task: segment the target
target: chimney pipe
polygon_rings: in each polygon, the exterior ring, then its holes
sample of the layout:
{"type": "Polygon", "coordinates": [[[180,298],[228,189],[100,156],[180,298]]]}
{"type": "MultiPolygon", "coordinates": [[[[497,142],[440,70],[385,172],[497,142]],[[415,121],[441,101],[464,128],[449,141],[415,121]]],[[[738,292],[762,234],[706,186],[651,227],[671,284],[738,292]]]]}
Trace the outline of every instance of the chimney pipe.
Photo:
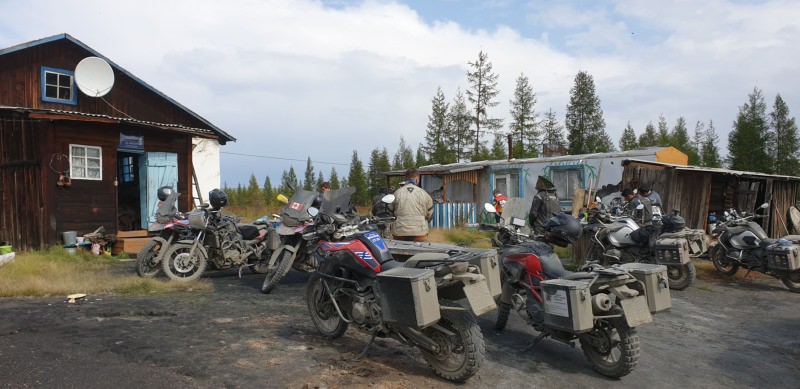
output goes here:
{"type": "Polygon", "coordinates": [[[508,134],[507,136],[508,148],[508,159],[509,161],[514,159],[513,152],[513,138],[512,134],[508,134]]]}

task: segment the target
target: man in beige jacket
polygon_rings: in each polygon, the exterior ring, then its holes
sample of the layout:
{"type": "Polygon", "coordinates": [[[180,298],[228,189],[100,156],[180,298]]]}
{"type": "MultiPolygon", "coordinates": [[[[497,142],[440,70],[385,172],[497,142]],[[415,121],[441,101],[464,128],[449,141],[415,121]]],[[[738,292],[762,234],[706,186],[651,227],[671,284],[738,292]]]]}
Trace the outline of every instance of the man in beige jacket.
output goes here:
{"type": "Polygon", "coordinates": [[[423,189],[419,187],[419,174],[416,168],[409,168],[406,172],[406,182],[395,191],[395,200],[390,206],[396,219],[394,223],[393,232],[394,239],[409,241],[425,241],[429,230],[428,223],[431,219],[433,214],[433,201],[430,195],[423,189]]]}

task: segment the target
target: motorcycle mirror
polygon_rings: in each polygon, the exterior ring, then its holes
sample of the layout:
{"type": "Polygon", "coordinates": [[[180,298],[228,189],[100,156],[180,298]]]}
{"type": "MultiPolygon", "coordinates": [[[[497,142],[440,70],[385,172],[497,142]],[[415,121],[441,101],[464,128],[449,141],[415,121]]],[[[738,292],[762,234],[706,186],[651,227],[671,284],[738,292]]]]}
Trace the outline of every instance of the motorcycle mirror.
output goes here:
{"type": "Polygon", "coordinates": [[[595,199],[595,201],[599,203],[601,202],[601,198],[598,196],[596,196],[595,199]]]}
{"type": "Polygon", "coordinates": [[[307,212],[311,217],[315,217],[318,215],[319,211],[316,207],[310,207],[307,212]]]}
{"type": "Polygon", "coordinates": [[[764,203],[758,208],[763,209],[769,208],[769,203],[764,203]]]}
{"type": "Polygon", "coordinates": [[[485,211],[491,213],[496,213],[496,209],[495,208],[492,204],[488,203],[485,203],[484,206],[485,211]]]}
{"type": "Polygon", "coordinates": [[[393,194],[388,194],[381,198],[382,203],[390,204],[394,202],[395,200],[395,195],[393,194]]]}
{"type": "Polygon", "coordinates": [[[278,194],[277,199],[280,202],[284,204],[288,204],[288,199],[285,195],[281,194],[278,194]]]}

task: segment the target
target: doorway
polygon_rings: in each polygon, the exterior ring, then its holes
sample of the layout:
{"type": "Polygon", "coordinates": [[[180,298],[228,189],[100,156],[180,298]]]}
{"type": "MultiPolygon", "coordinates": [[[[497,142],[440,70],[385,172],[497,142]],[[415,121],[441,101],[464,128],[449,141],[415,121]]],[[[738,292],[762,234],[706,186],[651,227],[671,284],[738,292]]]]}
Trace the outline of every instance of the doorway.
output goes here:
{"type": "Polygon", "coordinates": [[[130,231],[140,229],[141,221],[141,209],[139,161],[143,154],[139,153],[118,151],[117,156],[117,222],[119,231],[130,231]]]}

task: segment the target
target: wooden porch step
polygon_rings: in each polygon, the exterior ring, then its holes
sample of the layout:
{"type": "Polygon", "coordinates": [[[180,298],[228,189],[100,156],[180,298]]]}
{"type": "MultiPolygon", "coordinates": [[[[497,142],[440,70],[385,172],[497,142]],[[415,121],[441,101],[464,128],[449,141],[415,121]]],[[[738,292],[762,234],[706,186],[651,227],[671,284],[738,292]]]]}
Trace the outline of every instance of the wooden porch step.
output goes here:
{"type": "Polygon", "coordinates": [[[137,237],[121,238],[118,236],[112,247],[112,255],[117,255],[121,253],[125,253],[135,255],[140,251],[145,244],[152,239],[148,237],[137,237]]]}

